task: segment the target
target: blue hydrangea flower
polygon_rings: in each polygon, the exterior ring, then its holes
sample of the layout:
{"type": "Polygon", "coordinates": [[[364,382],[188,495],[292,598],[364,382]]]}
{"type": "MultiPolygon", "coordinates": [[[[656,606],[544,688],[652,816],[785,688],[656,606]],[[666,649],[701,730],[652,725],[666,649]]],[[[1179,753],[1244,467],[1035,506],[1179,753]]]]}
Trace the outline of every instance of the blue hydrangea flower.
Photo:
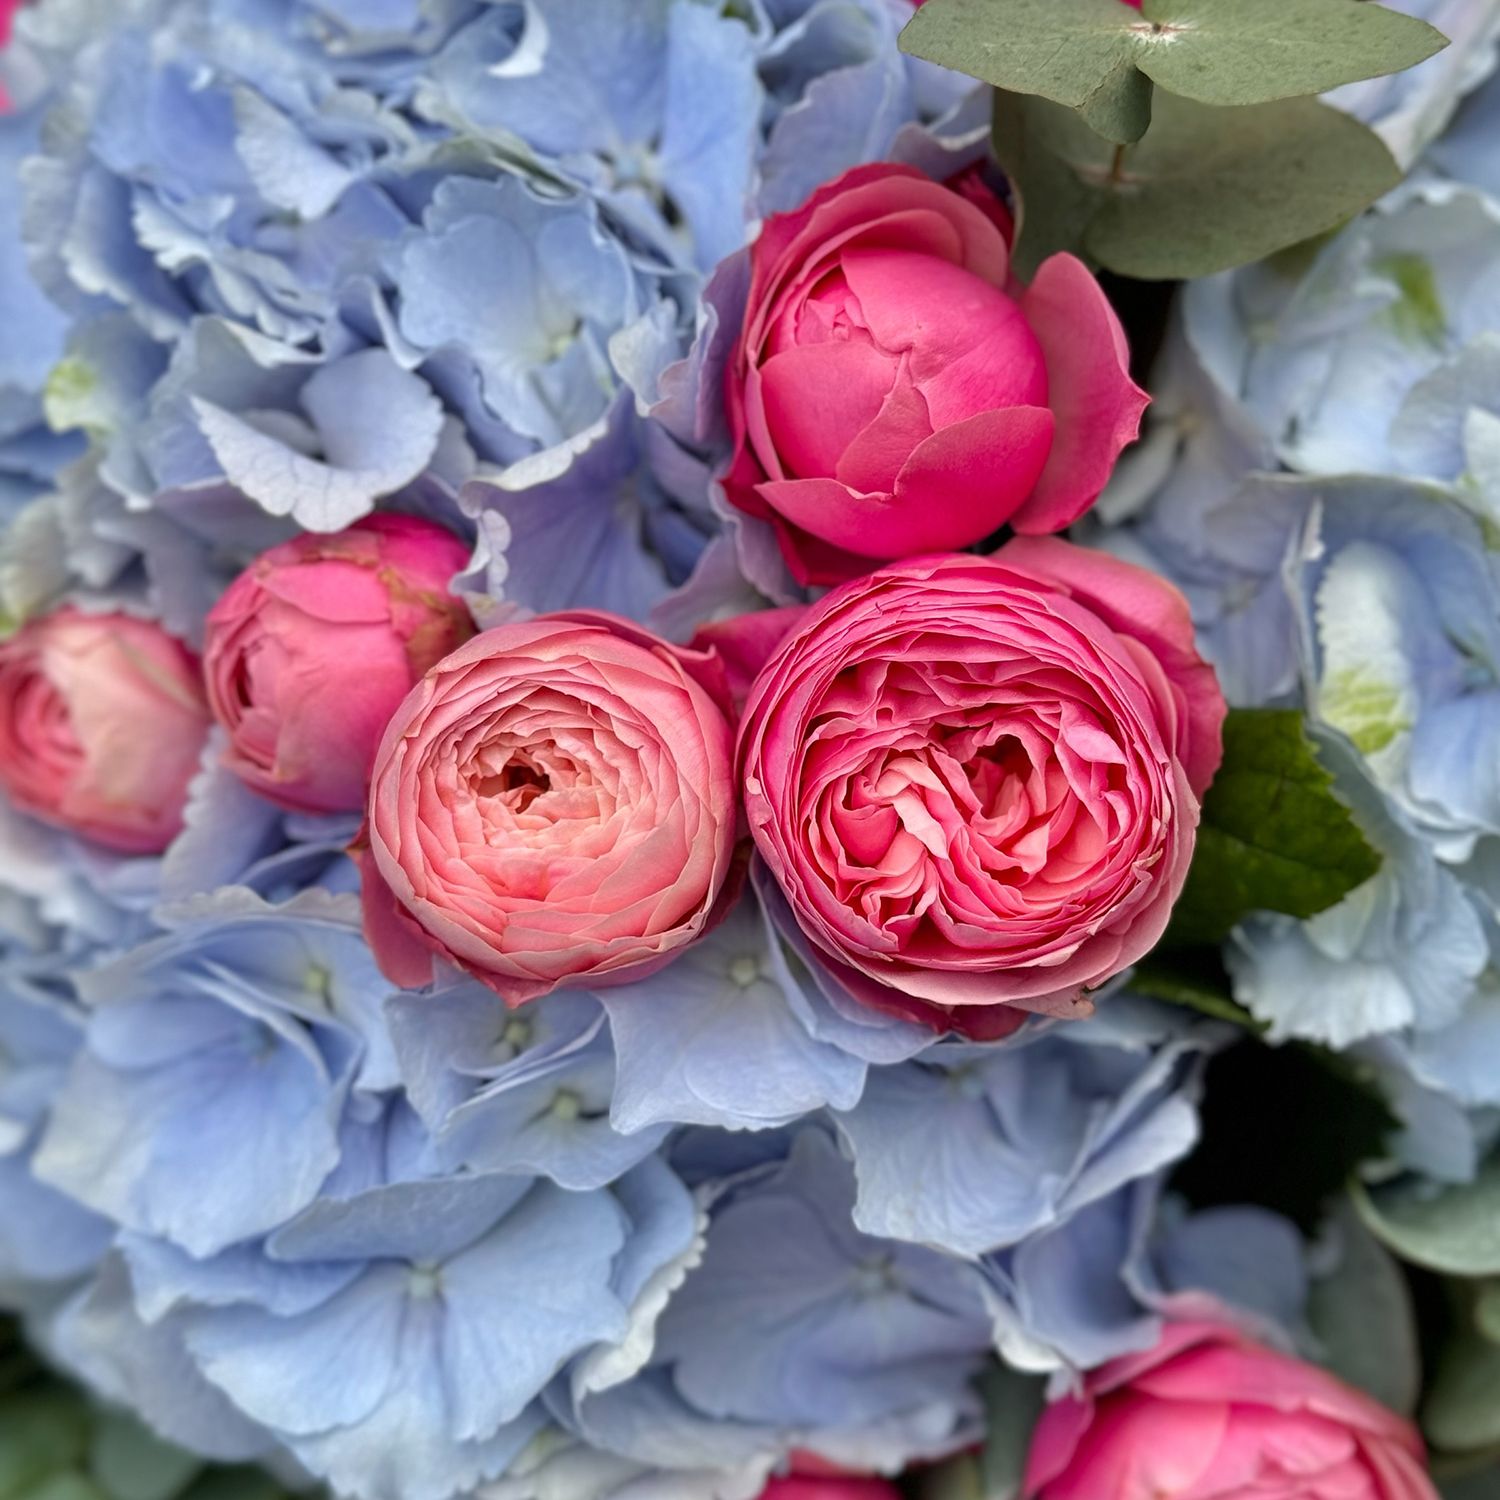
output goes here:
{"type": "Polygon", "coordinates": [[[1281,258],[1189,285],[1183,297],[1187,329],[1258,426],[1290,467],[1313,473],[1403,473],[1456,481],[1468,473],[1466,412],[1493,414],[1500,402],[1486,370],[1469,367],[1474,346],[1486,347],[1500,327],[1500,204],[1454,185],[1419,181],[1397,192],[1316,251],[1310,264],[1281,258]]]}
{"type": "Polygon", "coordinates": [[[9,524],[23,505],[45,489],[64,462],[76,455],[82,446],[76,435],[60,436],[50,431],[43,417],[42,393],[54,365],[62,356],[68,323],[66,316],[39,290],[27,264],[22,232],[21,162],[38,147],[42,107],[34,106],[26,111],[0,116],[0,320],[8,331],[0,357],[0,527],[9,524]]]}
{"type": "Polygon", "coordinates": [[[339,1169],[316,1200],[262,1243],[236,1246],[201,1261],[162,1240],[127,1235],[123,1242],[139,1314],[150,1328],[168,1321],[192,1372],[339,1490],[390,1499],[442,1500],[504,1470],[546,1424],[536,1398],[562,1367],[582,1356],[615,1365],[600,1378],[627,1378],[648,1349],[660,1302],[657,1279],[696,1245],[697,1219],[690,1195],[658,1159],[642,1164],[611,1189],[572,1193],[524,1175],[434,1175],[423,1130],[399,1105],[366,1124],[348,1121],[339,1169]]]}
{"type": "Polygon", "coordinates": [[[1336,904],[1308,921],[1270,914],[1253,915],[1237,931],[1226,955],[1237,999],[1268,1024],[1273,1041],[1296,1036],[1343,1048],[1375,1035],[1442,1032],[1462,1019],[1490,962],[1490,946],[1478,904],[1460,877],[1436,858],[1431,846],[1390,806],[1336,741],[1325,745],[1325,758],[1339,769],[1338,787],[1383,861],[1379,872],[1336,904]]]}
{"type": "Polygon", "coordinates": [[[673,1386],[691,1406],[711,1418],[793,1428],[855,1429],[940,1401],[957,1413],[990,1337],[976,1269],[931,1250],[866,1235],[853,1225],[854,1175],[827,1134],[810,1128],[797,1135],[785,1160],[728,1185],[715,1206],[704,1258],[669,1304],[658,1329],[657,1360],[670,1368],[673,1386]]]}
{"type": "Polygon", "coordinates": [[[610,1112],[617,1071],[607,1017],[599,1002],[589,994],[561,992],[512,1012],[484,986],[464,984],[434,993],[394,995],[387,1010],[397,1058],[411,1102],[430,1128],[437,1158],[450,1167],[545,1176],[571,1190],[584,1190],[608,1185],[653,1152],[665,1137],[667,1125],[653,1126],[628,1135],[612,1127],[610,1112]]]}
{"type": "MultiPolygon", "coordinates": [[[[677,308],[662,292],[660,278],[608,229],[591,200],[545,193],[516,177],[485,178],[454,175],[439,179],[415,215],[420,223],[402,234],[383,256],[391,291],[379,307],[385,341],[406,368],[420,367],[460,410],[489,418],[470,422],[482,451],[502,463],[598,437],[621,378],[620,367],[660,368],[676,354],[677,308]]],[[[530,466],[538,477],[559,466],[556,460],[530,466]]]]}
{"type": "Polygon", "coordinates": [[[1430,164],[1457,181],[1482,189],[1493,197],[1500,197],[1500,165],[1492,148],[1495,130],[1500,129],[1500,75],[1492,77],[1463,103],[1449,129],[1430,149],[1428,159],[1430,164]]]}
{"type": "Polygon", "coordinates": [[[1031,1026],[1003,1045],[941,1043],[905,1065],[873,1070],[858,1105],[834,1118],[852,1158],[858,1187],[852,1220],[865,1233],[925,1244],[971,1257],[1006,1248],[1057,1225],[1135,1179],[1151,1176],[1185,1155],[1197,1138],[1195,1055],[1200,1058],[1214,1031],[1184,1026],[1160,1008],[1116,994],[1097,1020],[1060,1027],[1031,1026]]]}
{"type": "Polygon", "coordinates": [[[1249,1324],[1274,1343],[1300,1332],[1307,1289],[1306,1252],[1296,1228],[1276,1214],[1249,1207],[1188,1213],[1173,1199],[1162,1200],[1163,1177],[1144,1178],[1084,1208],[1075,1217],[986,1262],[996,1347],[1006,1361],[1018,1369],[1057,1373],[1058,1380],[1158,1342],[1164,1318],[1227,1318],[1249,1324]]]}
{"type": "Polygon", "coordinates": [[[109,1247],[113,1226],[64,1195],[41,1183],[32,1172],[32,1158],[50,1106],[82,1037],[82,1016],[52,975],[48,952],[55,937],[27,904],[0,893],[0,1204],[0,1304],[25,1308],[42,1288],[62,1287],[89,1272],[109,1247]]]}
{"type": "Polygon", "coordinates": [[[552,0],[526,8],[519,28],[512,7],[500,7],[456,36],[438,58],[421,101],[433,117],[494,141],[596,195],[629,227],[657,250],[706,271],[743,244],[758,214],[796,207],[812,189],[850,166],[889,155],[904,131],[912,133],[907,150],[919,150],[924,128],[933,153],[966,151],[983,133],[979,115],[960,116],[960,101],[976,92],[968,81],[901,57],[894,39],[910,13],[896,0],[761,0],[730,10],[689,0],[552,0]]]}
{"type": "Polygon", "coordinates": [[[481,540],[480,564],[463,580],[470,602],[481,616],[516,605],[539,613],[587,606],[646,621],[690,577],[719,521],[708,509],[708,479],[704,465],[679,446],[659,423],[640,421],[630,403],[617,400],[607,413],[605,434],[556,478],[520,487],[503,479],[476,478],[462,489],[459,503],[477,525],[481,540]]]}
{"type": "Polygon", "coordinates": [[[660,1122],[711,1125],[730,1130],[772,1130],[826,1105],[845,1110],[857,1102],[875,1065],[899,1062],[924,1050],[933,1040],[928,1030],[855,1004],[785,934],[775,912],[781,897],[759,869],[753,888],[723,923],[668,968],[636,984],[599,992],[609,1018],[618,1063],[612,1115],[620,1129],[637,1130],[660,1122]],[[761,1061],[753,1078],[747,1078],[741,1061],[751,1048],[761,1061]]]}
{"type": "Polygon", "coordinates": [[[379,1004],[387,989],[363,940],[352,901],[312,889],[278,908],[245,889],[230,889],[170,931],[78,977],[79,993],[91,1008],[86,1041],[60,1090],[34,1165],[40,1178],[128,1228],[169,1238],[199,1257],[272,1229],[309,1204],[340,1159],[340,1121],[356,1082],[388,1087],[390,1063],[378,1043],[379,1004]]]}
{"type": "Polygon", "coordinates": [[[1415,67],[1394,74],[1345,85],[1325,96],[1325,100],[1375,128],[1404,169],[1414,165],[1427,145],[1442,132],[1462,98],[1494,72],[1500,32],[1500,6],[1493,0],[1392,0],[1389,7],[1424,20],[1448,38],[1451,45],[1415,67]]]}

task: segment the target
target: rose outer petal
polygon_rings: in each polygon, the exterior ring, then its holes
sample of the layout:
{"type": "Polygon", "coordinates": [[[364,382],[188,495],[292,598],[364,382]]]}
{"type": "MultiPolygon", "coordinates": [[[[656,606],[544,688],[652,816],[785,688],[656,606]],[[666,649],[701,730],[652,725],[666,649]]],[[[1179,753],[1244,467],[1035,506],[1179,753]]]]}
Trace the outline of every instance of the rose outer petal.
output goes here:
{"type": "Polygon", "coordinates": [[[1043,263],[1022,300],[1022,309],[1041,345],[1047,364],[1050,406],[1057,419],[1057,437],[1050,460],[1028,502],[1015,513],[1012,522],[1018,532],[1034,534],[1058,532],[1082,515],[1104,489],[1120,451],[1138,435],[1141,417],[1151,398],[1129,377],[1129,350],[1118,319],[1097,281],[1075,256],[1061,252],[1043,263]]]}
{"type": "Polygon", "coordinates": [[[1044,466],[1052,439],[1053,417],[1043,408],[1017,407],[982,414],[938,431],[916,448],[899,476],[894,494],[863,494],[831,479],[768,481],[757,487],[761,496],[793,525],[856,556],[878,559],[961,548],[994,532],[1010,518],[1044,466]]]}

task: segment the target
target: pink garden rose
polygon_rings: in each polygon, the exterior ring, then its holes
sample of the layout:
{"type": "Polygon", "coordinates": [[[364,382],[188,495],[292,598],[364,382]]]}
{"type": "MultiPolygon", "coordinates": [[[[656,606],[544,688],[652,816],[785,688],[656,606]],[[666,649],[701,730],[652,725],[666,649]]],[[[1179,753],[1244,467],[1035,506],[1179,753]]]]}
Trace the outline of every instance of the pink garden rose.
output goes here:
{"type": "Polygon", "coordinates": [[[1049,538],[1017,538],[990,558],[949,554],[892,565],[842,586],[807,611],[776,649],[750,688],[738,742],[750,830],[804,934],[857,997],[878,1007],[977,1035],[1003,1035],[1029,1010],[1085,1014],[1087,992],[1149,951],[1160,935],[1188,870],[1202,795],[1219,763],[1225,705],[1212,670],[1197,656],[1186,601],[1163,579],[1110,556],[1049,538]]]}
{"type": "Polygon", "coordinates": [[[1028,289],[1012,280],[1003,217],[908,167],[885,164],[855,168],[819,190],[796,212],[773,216],[751,249],[751,279],[743,328],[726,374],[726,405],[736,450],[725,488],[734,506],[773,525],[792,573],[803,583],[838,582],[882,560],[968,546],[1008,523],[1023,533],[1053,533],[1079,517],[1098,497],[1121,449],[1135,437],[1148,398],[1130,379],[1124,333],[1097,282],[1078,259],[1062,253],[1045,261],[1028,289]]]}
{"type": "Polygon", "coordinates": [[[230,738],[225,764],[256,791],[283,806],[312,812],[352,811],[363,808],[374,754],[394,710],[425,671],[474,632],[465,607],[447,591],[449,580],[467,563],[468,549],[456,536],[429,521],[398,514],[378,514],[336,535],[304,534],[261,555],[230,586],[208,617],[205,670],[210,706],[230,738]]]}
{"type": "Polygon", "coordinates": [[[1171,1325],[1156,1349],[1111,1362],[1085,1377],[1083,1393],[1048,1406],[1033,1436],[1023,1489],[1026,1500],[1436,1500],[1436,1491],[1425,1470],[1422,1442],[1412,1424],[1319,1368],[1256,1345],[1235,1331],[1207,1323],[1171,1325]]]}
{"type": "Polygon", "coordinates": [[[155,623],[119,613],[94,615],[69,607],[30,622],[0,644],[0,785],[18,808],[116,851],[135,855],[161,853],[180,830],[188,786],[198,767],[210,720],[202,696],[197,657],[155,623]]]}
{"type": "Polygon", "coordinates": [[[515,1006],[566,984],[597,986],[642,977],[707,928],[729,873],[736,837],[732,731],[724,709],[723,667],[712,655],[678,649],[623,619],[581,611],[507,624],[481,634],[440,662],[401,704],[378,750],[370,799],[365,881],[366,932],[388,978],[413,988],[430,981],[434,954],[465,968],[515,1006]]]}
{"type": "Polygon", "coordinates": [[[900,1492],[888,1482],[877,1479],[859,1478],[794,1476],[770,1481],[760,1500],[901,1500],[900,1492]]]}

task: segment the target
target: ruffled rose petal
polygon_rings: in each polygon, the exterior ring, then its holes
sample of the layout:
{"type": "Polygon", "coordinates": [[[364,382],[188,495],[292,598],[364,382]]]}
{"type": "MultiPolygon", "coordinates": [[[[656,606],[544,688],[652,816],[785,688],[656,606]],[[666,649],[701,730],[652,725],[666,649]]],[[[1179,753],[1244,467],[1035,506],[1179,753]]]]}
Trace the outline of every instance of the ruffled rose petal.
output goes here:
{"type": "Polygon", "coordinates": [[[1051,459],[1028,502],[1016,514],[1012,523],[1019,532],[1034,534],[1056,532],[1071,524],[1093,504],[1109,479],[1121,450],[1138,436],[1141,417],[1151,398],[1129,377],[1129,350],[1119,321],[1096,279],[1077,258],[1062,252],[1043,262],[1022,301],[1022,309],[1044,352],[1049,382],[1049,403],[1057,419],[1057,438],[1051,459]]]}

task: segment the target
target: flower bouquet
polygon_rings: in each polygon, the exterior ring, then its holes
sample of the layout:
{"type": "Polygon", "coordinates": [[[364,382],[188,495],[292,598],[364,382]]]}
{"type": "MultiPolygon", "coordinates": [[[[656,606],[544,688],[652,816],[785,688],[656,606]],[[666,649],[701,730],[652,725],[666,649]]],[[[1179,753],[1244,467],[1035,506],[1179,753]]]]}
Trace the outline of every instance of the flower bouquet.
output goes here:
{"type": "Polygon", "coordinates": [[[0,1500],[642,1500],[1495,1500],[1500,1470],[1500,0],[49,0],[7,4],[0,80],[0,1308],[0,1500]]]}

